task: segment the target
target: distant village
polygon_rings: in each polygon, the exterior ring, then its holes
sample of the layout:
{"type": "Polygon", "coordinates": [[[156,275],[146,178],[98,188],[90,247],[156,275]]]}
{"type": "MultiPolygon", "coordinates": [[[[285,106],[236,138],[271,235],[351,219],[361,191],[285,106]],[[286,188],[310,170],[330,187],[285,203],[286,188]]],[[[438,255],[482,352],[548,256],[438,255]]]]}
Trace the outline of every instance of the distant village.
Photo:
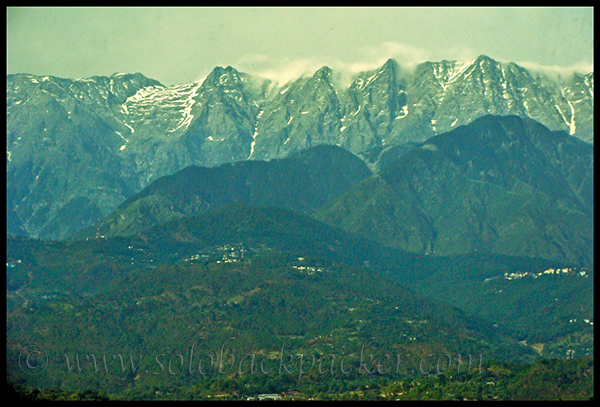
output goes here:
{"type": "MultiPolygon", "coordinates": [[[[200,261],[214,261],[218,264],[225,263],[233,263],[242,262],[249,259],[253,254],[272,249],[264,245],[257,247],[246,247],[241,243],[236,244],[227,244],[213,247],[205,252],[192,255],[188,258],[184,259],[185,262],[200,261]]],[[[312,275],[317,273],[330,272],[328,268],[309,264],[307,264],[307,260],[303,257],[298,257],[296,262],[290,267],[302,274],[312,275]]]]}
{"type": "Polygon", "coordinates": [[[183,260],[184,262],[197,261],[216,261],[216,263],[233,263],[243,261],[248,258],[250,254],[255,254],[259,252],[271,249],[262,244],[258,247],[247,247],[242,243],[235,243],[233,244],[227,244],[215,246],[206,250],[201,253],[195,254],[183,260]]]}
{"type": "Polygon", "coordinates": [[[519,271],[511,273],[504,273],[504,278],[507,280],[516,280],[521,279],[527,276],[531,276],[533,278],[537,278],[548,275],[570,275],[584,277],[588,278],[587,270],[584,268],[580,269],[574,268],[550,268],[538,273],[521,272],[519,271]]]}

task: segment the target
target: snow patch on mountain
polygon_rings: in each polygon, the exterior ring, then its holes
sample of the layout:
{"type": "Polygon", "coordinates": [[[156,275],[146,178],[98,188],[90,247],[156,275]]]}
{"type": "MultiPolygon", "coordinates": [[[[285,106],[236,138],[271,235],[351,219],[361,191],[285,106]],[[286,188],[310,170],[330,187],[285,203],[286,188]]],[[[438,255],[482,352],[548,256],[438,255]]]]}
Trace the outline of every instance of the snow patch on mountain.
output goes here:
{"type": "Polygon", "coordinates": [[[170,130],[169,133],[173,132],[185,126],[185,128],[189,127],[189,126],[192,121],[194,117],[191,113],[193,105],[195,104],[195,97],[198,96],[198,90],[202,83],[198,82],[195,85],[187,95],[187,97],[184,102],[185,106],[181,111],[183,118],[179,125],[174,129],[170,130]]]}
{"type": "Polygon", "coordinates": [[[575,110],[571,101],[569,99],[567,102],[571,110],[571,121],[568,123],[567,123],[569,126],[569,133],[570,135],[574,135],[576,131],[575,116],[575,110]]]}
{"type": "Polygon", "coordinates": [[[252,136],[252,140],[250,148],[250,152],[248,158],[249,159],[253,156],[256,143],[256,139],[258,134],[258,122],[261,118],[264,113],[264,109],[261,109],[258,114],[256,120],[256,122],[254,126],[254,130],[252,136]]]}

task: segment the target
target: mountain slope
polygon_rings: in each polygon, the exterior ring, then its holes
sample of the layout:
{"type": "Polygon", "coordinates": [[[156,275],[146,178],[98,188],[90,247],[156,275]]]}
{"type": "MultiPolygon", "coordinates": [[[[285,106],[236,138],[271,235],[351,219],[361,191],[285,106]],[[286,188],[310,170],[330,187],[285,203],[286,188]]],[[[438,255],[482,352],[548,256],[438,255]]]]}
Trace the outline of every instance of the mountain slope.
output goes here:
{"type": "Polygon", "coordinates": [[[567,260],[586,263],[593,262],[593,147],[561,132],[552,132],[534,121],[513,116],[501,117],[487,116],[445,134],[432,138],[405,154],[393,164],[356,186],[315,215],[322,221],[371,238],[388,245],[411,251],[440,254],[465,253],[476,251],[567,260]]]}
{"type": "Polygon", "coordinates": [[[341,115],[338,97],[331,81],[331,69],[323,67],[310,78],[301,78],[282,90],[263,106],[261,115],[257,120],[253,149],[250,158],[260,159],[273,158],[279,158],[312,146],[323,144],[334,144],[340,128],[341,115]]]}
{"type": "Polygon", "coordinates": [[[392,151],[408,142],[420,142],[487,114],[514,114],[535,119],[553,130],[564,130],[586,141],[593,142],[593,73],[573,76],[559,81],[531,73],[513,63],[503,64],[482,56],[468,63],[452,61],[428,62],[420,65],[413,71],[407,71],[391,59],[378,69],[360,74],[346,90],[337,86],[331,69],[324,67],[314,74],[281,86],[240,72],[231,67],[216,67],[205,80],[167,87],[140,74],[124,74],[75,80],[24,74],[7,76],[7,146],[6,151],[8,220],[12,232],[43,238],[62,238],[96,222],[111,212],[124,200],[156,179],[176,172],[190,165],[215,166],[242,160],[283,158],[302,149],[322,144],[339,145],[362,157],[374,168],[392,151]]]}
{"type": "Polygon", "coordinates": [[[487,114],[511,114],[534,118],[553,130],[564,130],[586,141],[593,142],[593,73],[573,76],[559,81],[536,75],[513,63],[503,64],[482,56],[466,64],[454,61],[428,62],[409,72],[390,59],[381,68],[360,74],[345,90],[336,85],[331,69],[323,67],[314,74],[281,86],[268,80],[249,76],[230,67],[217,67],[202,81],[167,87],[140,74],[124,74],[75,80],[24,74],[7,76],[7,191],[11,231],[33,237],[62,238],[95,222],[110,213],[124,200],[156,179],[176,172],[190,165],[215,166],[242,160],[283,158],[302,149],[322,144],[339,145],[362,157],[374,168],[379,168],[379,161],[406,142],[420,142],[487,114]]]}
{"type": "Polygon", "coordinates": [[[119,208],[96,226],[76,235],[78,237],[101,235],[105,236],[128,235],[169,220],[202,213],[226,203],[238,201],[257,206],[276,206],[302,213],[312,213],[327,202],[360,181],[372,174],[361,160],[339,147],[331,146],[321,146],[308,149],[281,160],[239,162],[211,168],[191,166],[170,176],[160,178],[122,204],[119,208]]]}
{"type": "Polygon", "coordinates": [[[85,80],[69,80],[52,77],[37,77],[30,75],[7,75],[7,207],[12,209],[7,212],[13,219],[9,223],[18,224],[25,233],[32,236],[62,236],[85,225],[92,219],[98,219],[108,210],[121,202],[135,190],[139,182],[136,178],[132,162],[115,155],[123,141],[119,133],[127,130],[126,124],[119,120],[117,113],[121,103],[141,89],[158,83],[139,74],[131,75],[114,75],[110,77],[96,77],[85,80]]]}
{"type": "Polygon", "coordinates": [[[416,67],[412,82],[414,89],[409,94],[410,105],[409,110],[413,109],[421,122],[429,123],[430,134],[440,134],[460,125],[464,125],[479,117],[489,114],[498,115],[515,115],[534,119],[552,130],[564,130],[588,142],[593,142],[593,132],[584,131],[583,126],[578,132],[575,122],[593,123],[593,115],[589,116],[589,111],[593,109],[593,73],[584,76],[576,74],[569,78],[558,81],[530,71],[514,63],[501,63],[483,55],[468,63],[457,61],[427,62],[416,67]]]}

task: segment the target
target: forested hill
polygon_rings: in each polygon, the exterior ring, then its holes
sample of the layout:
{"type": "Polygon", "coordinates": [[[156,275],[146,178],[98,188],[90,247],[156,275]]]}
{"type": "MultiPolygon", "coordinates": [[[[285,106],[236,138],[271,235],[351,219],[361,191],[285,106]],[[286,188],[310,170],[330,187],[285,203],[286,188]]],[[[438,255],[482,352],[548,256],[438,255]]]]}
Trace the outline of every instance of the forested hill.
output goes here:
{"type": "Polygon", "coordinates": [[[592,146],[562,132],[554,132],[534,121],[514,116],[487,116],[452,131],[432,138],[407,151],[391,164],[330,202],[315,215],[321,221],[367,237],[386,245],[410,251],[440,255],[477,252],[537,257],[593,265],[593,218],[594,154],[592,146]]]}
{"type": "Polygon", "coordinates": [[[299,152],[281,160],[238,162],[211,168],[206,167],[190,166],[172,175],[160,178],[127,200],[113,213],[97,225],[73,236],[79,238],[94,236],[127,236],[166,221],[203,213],[227,203],[241,202],[260,207],[271,206],[285,208],[302,214],[312,214],[326,203],[359,182],[372,174],[364,162],[352,154],[337,146],[319,146],[299,152]]]}

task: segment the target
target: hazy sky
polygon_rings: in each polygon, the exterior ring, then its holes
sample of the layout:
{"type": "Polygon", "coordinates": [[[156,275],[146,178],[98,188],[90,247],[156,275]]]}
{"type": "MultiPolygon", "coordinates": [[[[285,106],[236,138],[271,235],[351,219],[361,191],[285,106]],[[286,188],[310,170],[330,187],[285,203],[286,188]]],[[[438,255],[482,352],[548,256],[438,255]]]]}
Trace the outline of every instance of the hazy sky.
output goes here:
{"type": "Polygon", "coordinates": [[[554,71],[575,68],[584,74],[593,70],[593,8],[343,8],[280,8],[7,8],[7,73],[26,73],[74,78],[108,75],[118,72],[140,72],[167,85],[203,79],[215,66],[232,66],[243,72],[260,74],[282,80],[310,73],[325,65],[341,72],[355,72],[374,68],[393,58],[403,65],[412,66],[417,63],[446,59],[469,60],[483,53],[499,61],[513,61],[528,67],[543,67],[554,71]]]}

